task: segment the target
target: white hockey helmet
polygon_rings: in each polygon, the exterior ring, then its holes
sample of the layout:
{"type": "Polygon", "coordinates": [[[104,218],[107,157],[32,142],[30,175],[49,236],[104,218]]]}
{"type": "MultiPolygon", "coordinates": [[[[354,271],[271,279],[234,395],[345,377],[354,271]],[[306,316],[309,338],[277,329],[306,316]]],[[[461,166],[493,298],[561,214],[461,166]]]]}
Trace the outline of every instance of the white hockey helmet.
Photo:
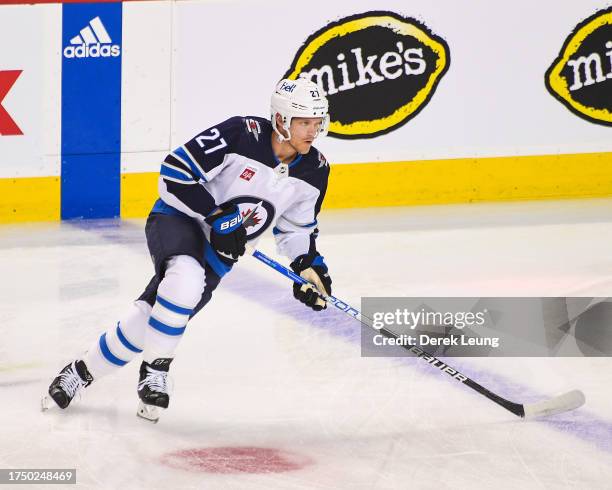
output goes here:
{"type": "Polygon", "coordinates": [[[284,79],[279,81],[273,94],[271,100],[271,122],[274,130],[277,134],[280,141],[291,139],[290,128],[292,117],[318,118],[322,118],[322,123],[317,136],[326,136],[329,124],[328,101],[315,82],[302,78],[295,80],[284,79]],[[285,137],[278,131],[276,117],[277,112],[282,116],[282,126],[289,136],[285,137]]]}

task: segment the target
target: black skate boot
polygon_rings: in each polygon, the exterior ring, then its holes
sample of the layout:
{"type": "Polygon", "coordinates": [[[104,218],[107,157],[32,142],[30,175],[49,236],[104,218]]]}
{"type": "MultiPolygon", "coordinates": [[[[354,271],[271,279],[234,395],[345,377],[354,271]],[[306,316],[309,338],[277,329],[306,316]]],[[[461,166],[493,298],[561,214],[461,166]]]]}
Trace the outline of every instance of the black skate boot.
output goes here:
{"type": "Polygon", "coordinates": [[[44,396],[42,402],[42,407],[43,411],[48,409],[51,405],[49,397],[62,409],[67,408],[76,395],[80,395],[81,391],[93,382],[93,377],[89,372],[83,360],[76,360],[62,369],[59,374],[50,385],[48,390],[49,396],[44,396]]]}
{"type": "Polygon", "coordinates": [[[157,422],[159,418],[159,409],[166,409],[169,404],[169,386],[168,371],[173,358],[157,358],[150,364],[143,361],[140,368],[140,375],[138,387],[138,394],[141,401],[138,408],[137,415],[153,422],[157,422]]]}

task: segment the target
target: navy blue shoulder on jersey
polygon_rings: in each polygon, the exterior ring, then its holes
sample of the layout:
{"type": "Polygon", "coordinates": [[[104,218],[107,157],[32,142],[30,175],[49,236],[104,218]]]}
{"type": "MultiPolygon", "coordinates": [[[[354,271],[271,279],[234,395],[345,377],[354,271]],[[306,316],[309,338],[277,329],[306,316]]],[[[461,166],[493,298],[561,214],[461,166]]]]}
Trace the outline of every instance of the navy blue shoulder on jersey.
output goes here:
{"type": "Polygon", "coordinates": [[[329,164],[323,155],[315,147],[311,147],[309,153],[303,156],[298,164],[294,166],[290,166],[289,172],[289,176],[300,179],[306,182],[319,190],[320,194],[315,206],[315,217],[319,213],[326,193],[330,171],[329,164]]]}
{"type": "MultiPolygon", "coordinates": [[[[189,155],[196,161],[187,162],[192,168],[194,163],[197,170],[204,171],[199,173],[207,173],[216,167],[222,164],[225,158],[226,154],[235,152],[235,148],[239,146],[239,142],[244,125],[243,120],[240,116],[235,116],[224,121],[203,131],[187,142],[184,146],[189,153],[185,155],[186,152],[178,156],[186,157],[190,160],[189,155]]],[[[181,152],[181,147],[173,153],[181,152]]],[[[200,179],[204,176],[200,175],[200,179]]]]}
{"type": "Polygon", "coordinates": [[[235,147],[233,148],[233,152],[259,162],[271,168],[275,168],[278,164],[278,161],[272,150],[271,141],[273,129],[270,120],[255,116],[246,116],[242,118],[242,131],[239,138],[237,138],[235,147]]]}

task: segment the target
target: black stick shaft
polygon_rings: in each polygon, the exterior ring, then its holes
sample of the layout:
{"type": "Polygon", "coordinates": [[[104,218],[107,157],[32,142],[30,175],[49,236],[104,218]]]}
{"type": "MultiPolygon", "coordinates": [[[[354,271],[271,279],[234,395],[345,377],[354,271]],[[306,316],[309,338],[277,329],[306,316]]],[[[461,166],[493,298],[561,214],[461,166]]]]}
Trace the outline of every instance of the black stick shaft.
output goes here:
{"type": "MultiPolygon", "coordinates": [[[[489,390],[436,357],[419,347],[406,345],[401,344],[401,347],[443,372],[499,405],[520,417],[525,417],[524,405],[512,402],[504,398],[489,390]]],[[[390,338],[399,339],[398,335],[382,327],[379,332],[386,337],[390,338]]],[[[361,321],[361,323],[371,328],[366,321],[361,321]]],[[[361,315],[365,319],[371,321],[368,317],[361,315]]]]}
{"type": "MultiPolygon", "coordinates": [[[[525,417],[525,412],[524,405],[512,402],[494,393],[427,352],[419,348],[421,347],[401,345],[402,347],[431,365],[446,373],[455,379],[516,415],[520,417],[525,417]]],[[[327,303],[339,309],[348,315],[354,318],[364,325],[379,332],[389,338],[400,338],[396,334],[384,328],[379,329],[375,328],[372,320],[366,316],[362,315],[360,311],[346,303],[333,296],[329,295],[324,298],[327,303]]],[[[256,258],[286,277],[299,284],[304,284],[308,282],[283,265],[259,251],[247,246],[250,252],[256,258]]]]}

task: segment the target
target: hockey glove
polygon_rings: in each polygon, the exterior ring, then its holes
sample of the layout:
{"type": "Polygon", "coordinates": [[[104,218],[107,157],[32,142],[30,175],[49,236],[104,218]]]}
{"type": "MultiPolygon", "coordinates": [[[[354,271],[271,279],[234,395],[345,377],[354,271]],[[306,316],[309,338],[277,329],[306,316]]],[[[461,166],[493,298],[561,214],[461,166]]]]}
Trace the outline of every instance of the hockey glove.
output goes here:
{"type": "Polygon", "coordinates": [[[238,258],[245,253],[245,247],[247,240],[247,235],[244,227],[241,213],[237,206],[233,204],[224,204],[220,206],[221,212],[213,215],[208,216],[205,220],[211,227],[210,238],[211,245],[220,257],[230,264],[237,262],[238,258]]]}
{"type": "Polygon", "coordinates": [[[331,294],[331,287],[332,281],[328,273],[328,269],[323,261],[323,257],[317,254],[316,256],[306,255],[302,255],[296,258],[290,265],[294,271],[311,284],[305,285],[293,284],[294,297],[314,310],[319,311],[326,308],[327,304],[323,297],[331,294]]]}

